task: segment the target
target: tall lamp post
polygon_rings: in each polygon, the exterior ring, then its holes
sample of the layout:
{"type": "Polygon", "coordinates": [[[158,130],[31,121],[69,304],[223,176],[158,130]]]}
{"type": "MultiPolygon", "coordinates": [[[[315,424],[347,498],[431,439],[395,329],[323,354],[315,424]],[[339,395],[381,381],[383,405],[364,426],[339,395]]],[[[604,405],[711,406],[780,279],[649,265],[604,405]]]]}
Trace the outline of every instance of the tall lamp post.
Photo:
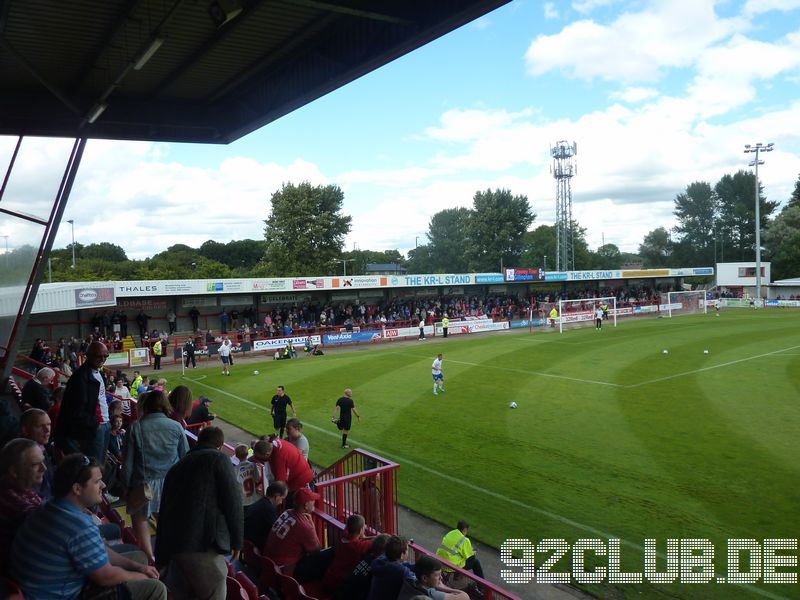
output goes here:
{"type": "Polygon", "coordinates": [[[749,166],[753,166],[755,170],[755,238],[756,262],[756,294],[759,301],[761,300],[761,253],[760,230],[760,196],[758,170],[758,166],[765,163],[759,157],[761,152],[771,152],[775,144],[771,143],[764,145],[761,142],[754,145],[747,144],[744,148],[744,153],[755,153],[755,159],[749,163],[749,166]]]}
{"type": "Polygon", "coordinates": [[[71,269],[75,269],[76,265],[75,256],[75,248],[74,225],[74,220],[71,219],[67,221],[71,226],[72,240],[72,246],[71,244],[72,252],[72,260],[71,269]]]}
{"type": "Polygon", "coordinates": [[[543,269],[546,273],[547,271],[547,255],[544,255],[544,264],[543,269]]]}
{"type": "Polygon", "coordinates": [[[354,260],[356,259],[353,258],[349,259],[334,259],[334,262],[341,262],[343,265],[343,276],[345,277],[347,276],[346,269],[346,263],[356,261],[354,260]]]}

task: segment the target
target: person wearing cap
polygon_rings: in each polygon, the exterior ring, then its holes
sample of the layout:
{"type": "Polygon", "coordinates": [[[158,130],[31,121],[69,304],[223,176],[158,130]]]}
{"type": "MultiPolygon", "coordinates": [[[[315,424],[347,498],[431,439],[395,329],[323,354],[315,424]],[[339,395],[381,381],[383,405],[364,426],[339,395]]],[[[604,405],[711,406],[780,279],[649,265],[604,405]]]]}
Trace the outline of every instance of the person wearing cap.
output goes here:
{"type": "Polygon", "coordinates": [[[322,497],[308,488],[301,488],[294,494],[294,507],[283,512],[272,526],[261,554],[268,557],[286,573],[301,582],[321,577],[329,563],[320,553],[321,545],[316,533],[312,517],[316,501],[322,497]]]}
{"type": "Polygon", "coordinates": [[[186,423],[189,425],[213,421],[215,418],[215,414],[209,411],[208,404],[212,402],[212,400],[205,396],[200,396],[196,404],[193,405],[191,413],[186,423]]]}

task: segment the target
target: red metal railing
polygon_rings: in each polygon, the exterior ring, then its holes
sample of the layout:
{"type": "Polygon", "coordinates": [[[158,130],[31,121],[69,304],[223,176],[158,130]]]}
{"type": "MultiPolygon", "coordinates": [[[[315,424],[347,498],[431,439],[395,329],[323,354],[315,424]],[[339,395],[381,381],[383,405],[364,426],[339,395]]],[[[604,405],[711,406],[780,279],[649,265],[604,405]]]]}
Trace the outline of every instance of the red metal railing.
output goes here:
{"type": "Polygon", "coordinates": [[[399,465],[383,458],[360,449],[355,449],[319,473],[316,480],[316,489],[323,497],[318,503],[319,510],[344,524],[351,514],[356,513],[361,514],[365,519],[367,530],[371,534],[381,533],[396,534],[398,529],[397,476],[399,465]]]}

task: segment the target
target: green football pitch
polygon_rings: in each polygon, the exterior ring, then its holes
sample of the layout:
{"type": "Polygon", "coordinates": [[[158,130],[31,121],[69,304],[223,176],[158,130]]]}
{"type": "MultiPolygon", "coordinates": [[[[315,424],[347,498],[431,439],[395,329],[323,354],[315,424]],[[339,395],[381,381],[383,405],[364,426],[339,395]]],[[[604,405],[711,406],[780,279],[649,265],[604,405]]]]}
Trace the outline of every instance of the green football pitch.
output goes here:
{"type": "MultiPolygon", "coordinates": [[[[572,546],[579,539],[621,540],[621,571],[644,572],[644,539],[656,539],[657,571],[667,571],[667,539],[707,539],[714,546],[714,578],[727,574],[727,539],[754,539],[765,549],[764,540],[800,538],[800,450],[800,312],[779,310],[728,310],[720,315],[691,315],[670,319],[622,320],[617,328],[508,332],[331,350],[323,357],[236,364],[231,377],[223,377],[217,367],[187,372],[185,381],[196,393],[214,398],[213,410],[223,418],[255,434],[271,433],[268,405],[276,385],[284,385],[304,423],[313,462],[327,465],[343,454],[339,433],[329,418],[342,389],[350,386],[362,420],[354,423],[349,442],[400,463],[400,502],[447,525],[462,517],[473,524],[471,535],[498,548],[507,539],[526,539],[534,546],[546,538],[563,539],[572,546]],[[444,353],[445,394],[433,396],[430,364],[437,353],[444,353]]],[[[585,588],[599,596],[705,598],[800,597],[800,585],[758,583],[752,586],[674,584],[590,585],[585,588]]],[[[553,566],[552,572],[570,573],[574,548],[553,566]]],[[[776,572],[799,573],[796,549],[782,552],[796,561],[776,572]]],[[[593,559],[588,553],[587,565],[608,565],[608,557],[593,559]]],[[[553,553],[535,554],[537,569],[553,553]]],[[[741,571],[748,571],[748,553],[743,553],[741,571]]]]}

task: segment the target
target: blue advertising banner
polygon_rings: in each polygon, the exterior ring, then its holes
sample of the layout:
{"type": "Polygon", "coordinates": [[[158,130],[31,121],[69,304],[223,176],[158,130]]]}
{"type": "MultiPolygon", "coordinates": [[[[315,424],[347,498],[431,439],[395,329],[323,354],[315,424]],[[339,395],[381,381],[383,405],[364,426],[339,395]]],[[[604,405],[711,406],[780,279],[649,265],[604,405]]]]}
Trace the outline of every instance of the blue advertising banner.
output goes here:
{"type": "Polygon", "coordinates": [[[475,282],[479,284],[494,283],[504,283],[504,278],[502,274],[490,275],[475,275],[475,282]]]}
{"type": "Polygon", "coordinates": [[[381,331],[371,331],[369,332],[348,332],[337,334],[328,334],[323,336],[323,345],[332,345],[380,340],[382,336],[381,331]]]}
{"type": "Polygon", "coordinates": [[[569,278],[566,272],[546,272],[544,277],[545,281],[565,281],[569,278]]]}
{"type": "Polygon", "coordinates": [[[696,275],[713,275],[714,273],[714,268],[708,267],[706,268],[694,268],[693,270],[693,274],[696,275]]]}
{"type": "MultiPolygon", "coordinates": [[[[514,320],[510,321],[510,329],[524,328],[528,328],[531,324],[531,320],[527,319],[520,320],[514,320]]],[[[532,319],[532,327],[540,327],[546,325],[546,319],[532,319]]]]}

